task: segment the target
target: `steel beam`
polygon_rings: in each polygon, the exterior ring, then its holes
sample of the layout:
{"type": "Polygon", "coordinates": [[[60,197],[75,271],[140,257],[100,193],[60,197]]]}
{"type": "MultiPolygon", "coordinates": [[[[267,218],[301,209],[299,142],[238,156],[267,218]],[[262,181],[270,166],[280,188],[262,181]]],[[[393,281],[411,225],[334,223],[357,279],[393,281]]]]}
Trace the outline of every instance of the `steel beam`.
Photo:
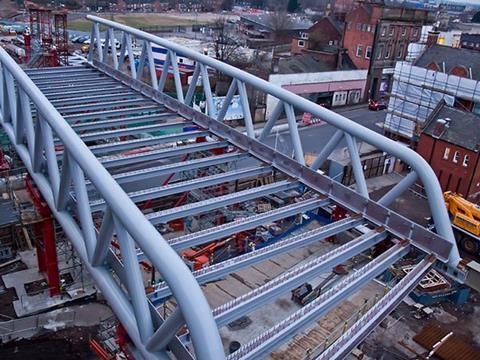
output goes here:
{"type": "Polygon", "coordinates": [[[322,294],[317,298],[292,314],[284,320],[241,347],[240,349],[227,357],[227,360],[252,359],[257,359],[262,358],[289,340],[305,327],[322,316],[358,290],[367,283],[382,273],[386,269],[408,253],[410,247],[408,243],[402,243],[394,246],[378,257],[353,273],[329,290],[322,294]]]}
{"type": "MultiPolygon", "coordinates": [[[[193,123],[186,121],[182,122],[177,122],[165,123],[163,122],[150,125],[139,126],[123,128],[113,130],[109,130],[96,132],[92,132],[84,134],[79,135],[81,139],[85,142],[95,141],[105,139],[116,137],[136,135],[144,133],[149,133],[168,130],[173,129],[182,129],[183,127],[191,125],[193,123]]],[[[71,126],[76,130],[79,129],[73,126],[71,126]]]]}
{"type": "Polygon", "coordinates": [[[325,206],[330,202],[328,199],[321,199],[315,198],[296,203],[255,215],[231,222],[212,228],[206,229],[190,234],[188,234],[175,238],[169,240],[169,244],[177,251],[183,249],[207,243],[212,241],[221,239],[240,232],[251,229],[261,225],[299,214],[325,206]]]}
{"type": "Polygon", "coordinates": [[[381,229],[371,231],[319,257],[298,266],[286,272],[266,283],[266,284],[214,309],[213,312],[218,326],[221,327],[259,308],[263,305],[275,299],[285,293],[327,272],[331,272],[332,268],[365,251],[386,238],[388,234],[381,229]]]}
{"type": "Polygon", "coordinates": [[[417,181],[418,177],[415,171],[412,171],[404,178],[391,189],[383,196],[378,201],[379,204],[386,206],[390,205],[394,201],[402,194],[411,186],[417,181]]]}
{"type": "Polygon", "coordinates": [[[93,67],[83,65],[82,66],[68,67],[58,67],[36,68],[30,68],[24,69],[25,73],[29,75],[33,79],[37,77],[61,76],[68,74],[75,74],[73,73],[83,74],[94,71],[93,67]]]}
{"type": "Polygon", "coordinates": [[[141,96],[137,92],[132,91],[124,90],[126,91],[115,93],[109,93],[102,95],[99,94],[94,96],[81,96],[64,99],[57,99],[49,101],[56,107],[61,106],[84,104],[91,103],[106,102],[111,100],[115,100],[133,98],[141,96]]]}
{"type": "Polygon", "coordinates": [[[38,86],[39,89],[43,91],[50,91],[55,90],[59,91],[62,89],[65,91],[71,90],[72,91],[84,89],[91,89],[97,87],[103,87],[106,85],[112,85],[117,84],[115,80],[110,79],[106,80],[93,81],[89,82],[81,82],[70,85],[61,84],[57,86],[54,82],[48,85],[38,86]]]}
{"type": "Polygon", "coordinates": [[[64,119],[68,122],[73,122],[85,120],[97,119],[101,119],[111,117],[128,115],[135,114],[139,115],[143,113],[151,113],[164,110],[163,106],[156,104],[154,105],[150,105],[139,107],[120,109],[111,110],[105,111],[92,112],[69,115],[64,116],[64,119]]]}
{"type": "Polygon", "coordinates": [[[428,256],[419,263],[396,285],[383,297],[349,329],[328,348],[315,359],[321,360],[338,360],[346,358],[352,349],[367,337],[370,332],[391,312],[398,306],[401,302],[418,284],[431,268],[435,260],[433,256],[428,256]]]}
{"type": "Polygon", "coordinates": [[[68,114],[77,113],[95,110],[102,110],[120,108],[125,108],[133,106],[144,106],[156,104],[150,99],[143,97],[135,97],[137,98],[115,101],[99,102],[93,103],[70,105],[64,106],[60,106],[56,105],[56,109],[63,114],[68,114]]]}
{"type": "MultiPolygon", "coordinates": [[[[75,131],[79,132],[88,131],[86,130],[104,129],[134,124],[157,122],[157,121],[162,122],[163,126],[164,126],[163,130],[167,130],[172,128],[176,124],[182,124],[182,122],[169,123],[165,121],[173,119],[178,119],[179,117],[176,113],[165,112],[163,113],[155,113],[150,115],[138,116],[130,116],[122,118],[111,119],[107,120],[84,122],[76,124],[72,124],[71,126],[75,131]]],[[[190,124],[190,122],[183,122],[187,124],[190,124]]]]}
{"type": "MultiPolygon", "coordinates": [[[[258,167],[256,168],[250,168],[239,170],[234,170],[209,176],[195,178],[195,179],[177,182],[161,186],[133,192],[127,193],[131,200],[136,203],[152,199],[157,199],[164,197],[197,189],[224,183],[244,178],[260,176],[270,173],[273,169],[270,167],[258,167]]],[[[98,211],[104,209],[106,203],[102,200],[97,200],[90,203],[92,211],[98,211]]]]}
{"type": "Polygon", "coordinates": [[[106,85],[93,89],[90,88],[85,90],[69,91],[54,90],[50,91],[41,91],[49,100],[64,99],[68,99],[85,96],[92,96],[95,94],[99,95],[116,93],[117,92],[131,90],[120,83],[115,83],[110,85],[106,85]]]}
{"type": "Polygon", "coordinates": [[[248,157],[248,155],[244,153],[240,153],[239,152],[227,154],[207,157],[159,166],[138,170],[131,171],[113,175],[113,177],[120,185],[152,178],[162,175],[185,171],[200,169],[200,168],[205,167],[213,166],[230,162],[238,161],[248,157]]]}
{"type": "Polygon", "coordinates": [[[123,141],[113,142],[90,146],[89,149],[95,154],[103,154],[112,152],[125,151],[131,149],[139,148],[181,141],[185,141],[199,137],[206,136],[210,133],[206,131],[192,131],[188,132],[182,132],[174,134],[154,136],[123,141]]]}
{"type": "Polygon", "coordinates": [[[196,152],[222,148],[227,147],[228,143],[224,141],[215,141],[211,142],[198,143],[193,145],[178,146],[165,148],[157,150],[123,156],[119,155],[107,156],[99,158],[100,163],[106,168],[109,168],[133,164],[141,162],[163,159],[176,156],[188,154],[196,152]]]}
{"type": "Polygon", "coordinates": [[[67,86],[70,84],[89,82],[99,80],[105,80],[109,78],[100,73],[96,72],[92,72],[91,74],[86,74],[74,76],[70,77],[71,76],[60,76],[52,78],[45,78],[41,79],[37,78],[36,79],[32,79],[37,87],[47,86],[52,85],[58,85],[67,86]]]}
{"type": "Polygon", "coordinates": [[[289,190],[299,187],[299,183],[287,181],[280,181],[278,182],[230,194],[212,198],[194,203],[168,209],[153,213],[146,214],[145,217],[153,224],[165,223],[172,220],[202,213],[230,205],[247,201],[277,192],[289,190]]]}
{"type": "MultiPolygon", "coordinates": [[[[299,248],[338,234],[342,232],[353,228],[362,224],[364,220],[360,218],[354,218],[350,217],[339,221],[325,225],[319,228],[294,236],[281,240],[273,244],[210,266],[201,269],[193,272],[197,282],[201,284],[217,280],[229,274],[273,257],[299,248]]],[[[163,283],[159,283],[154,292],[150,294],[151,301],[155,304],[171,294],[171,290],[163,283]]]]}

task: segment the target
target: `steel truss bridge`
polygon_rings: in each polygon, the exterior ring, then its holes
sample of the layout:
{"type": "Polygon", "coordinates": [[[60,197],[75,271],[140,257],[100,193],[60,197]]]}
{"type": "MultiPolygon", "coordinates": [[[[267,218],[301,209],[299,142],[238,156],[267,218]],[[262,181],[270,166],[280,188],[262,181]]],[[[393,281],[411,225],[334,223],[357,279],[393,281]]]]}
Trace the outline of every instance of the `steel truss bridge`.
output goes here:
{"type": "Polygon", "coordinates": [[[439,185],[429,165],[415,152],[322,107],[238,69],[153,35],[94,16],[87,16],[92,22],[92,39],[88,65],[80,67],[32,69],[23,70],[0,48],[1,78],[1,123],[58,222],[62,226],[98,287],[129,334],[135,356],[146,359],[174,357],[182,359],[257,359],[270,353],[381,273],[414,248],[425,256],[415,267],[319,357],[323,359],[342,359],[413,289],[432,266],[460,277],[459,256],[439,185]],[[226,356],[219,334],[219,328],[288,292],[292,289],[373,246],[386,238],[395,240],[392,247],[319,297],[249,342],[232,354],[226,356]],[[189,270],[176,251],[211,242],[263,224],[329,205],[336,204],[348,210],[349,216],[343,219],[193,272],[189,270]],[[360,225],[368,225],[370,231],[324,255],[287,271],[271,281],[215,309],[210,309],[200,285],[272,257],[346,231],[360,225]],[[310,196],[299,202],[166,241],[154,225],[211,211],[293,188],[310,196]],[[356,141],[366,142],[402,160],[411,167],[412,172],[377,202],[369,199],[356,141]],[[136,205],[144,201],[265,174],[275,174],[274,182],[145,214],[136,205]],[[305,167],[301,141],[295,118],[295,111],[312,113],[338,129],[322,149],[312,167],[305,167]],[[433,233],[386,207],[418,180],[423,183],[437,231],[433,233]],[[344,137],[348,145],[357,189],[348,188],[316,171],[344,137]],[[255,134],[246,91],[247,86],[278,98],[279,102],[260,135],[255,134]],[[286,117],[294,150],[293,159],[262,143],[282,114],[286,117]],[[216,118],[211,117],[213,103],[208,74],[214,70],[232,79],[224,104],[216,118]],[[177,92],[173,97],[164,93],[168,71],[157,77],[152,54],[152,43],[168,49],[165,67],[169,68],[177,92]],[[222,122],[232,97],[238,92],[244,112],[246,135],[222,122]],[[147,259],[160,273],[163,281],[153,294],[146,295],[139,263],[139,259],[147,259]],[[195,61],[196,67],[188,91],[183,92],[177,61],[178,53],[195,61]],[[156,176],[195,170],[197,177],[161,186],[141,188],[156,176]],[[199,170],[223,164],[234,164],[243,159],[256,160],[257,166],[234,168],[203,176],[199,170]],[[153,300],[173,296],[178,307],[164,320],[153,304],[153,300]],[[192,99],[197,83],[201,84],[210,113],[204,114],[192,108],[192,99]],[[172,134],[141,137],[137,135],[195,125],[197,130],[172,134]],[[133,41],[142,46],[138,69],[134,64],[133,41]],[[188,349],[179,336],[178,330],[188,328],[191,345],[188,349]],[[120,257],[110,248],[113,237],[119,243],[120,257]],[[115,37],[121,41],[120,56],[108,49],[115,49],[115,37]],[[100,26],[105,27],[105,47],[100,40],[100,26]],[[206,136],[210,141],[190,141],[206,136]],[[137,188],[128,192],[127,184],[137,188]]]}

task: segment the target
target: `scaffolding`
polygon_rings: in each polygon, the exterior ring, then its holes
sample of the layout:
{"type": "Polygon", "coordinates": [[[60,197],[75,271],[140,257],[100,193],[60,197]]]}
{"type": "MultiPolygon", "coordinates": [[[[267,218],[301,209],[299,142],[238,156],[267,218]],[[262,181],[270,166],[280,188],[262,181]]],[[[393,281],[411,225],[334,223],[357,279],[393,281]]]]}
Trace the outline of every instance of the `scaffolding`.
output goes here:
{"type": "Polygon", "coordinates": [[[440,101],[444,100],[449,106],[454,106],[480,114],[480,82],[478,81],[420,67],[415,66],[408,62],[397,62],[394,73],[394,79],[384,126],[386,133],[416,142],[421,131],[428,117],[440,101]]]}

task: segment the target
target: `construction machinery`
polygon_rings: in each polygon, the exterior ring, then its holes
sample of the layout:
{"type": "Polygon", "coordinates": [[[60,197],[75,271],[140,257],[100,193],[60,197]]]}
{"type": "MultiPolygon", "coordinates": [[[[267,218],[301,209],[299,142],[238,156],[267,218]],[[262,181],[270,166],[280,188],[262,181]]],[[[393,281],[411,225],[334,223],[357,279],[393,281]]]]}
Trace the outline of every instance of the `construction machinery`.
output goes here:
{"type": "Polygon", "coordinates": [[[475,255],[479,255],[480,245],[480,208],[476,204],[472,203],[465,199],[461,195],[448,191],[444,193],[444,199],[451,218],[452,224],[457,242],[460,244],[461,248],[470,254],[475,255]]]}

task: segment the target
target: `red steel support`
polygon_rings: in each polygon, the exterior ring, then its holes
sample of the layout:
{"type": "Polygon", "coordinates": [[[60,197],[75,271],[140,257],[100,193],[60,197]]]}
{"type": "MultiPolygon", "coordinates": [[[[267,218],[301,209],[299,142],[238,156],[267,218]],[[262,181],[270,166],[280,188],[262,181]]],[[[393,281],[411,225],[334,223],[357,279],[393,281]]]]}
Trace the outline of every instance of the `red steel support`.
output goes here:
{"type": "Polygon", "coordinates": [[[60,295],[60,278],[57,257],[54,224],[52,214],[30,177],[26,175],[25,180],[26,188],[30,195],[36,209],[42,220],[39,222],[34,224],[34,230],[36,237],[36,246],[39,271],[46,273],[47,281],[50,292],[50,296],[60,295]]]}

